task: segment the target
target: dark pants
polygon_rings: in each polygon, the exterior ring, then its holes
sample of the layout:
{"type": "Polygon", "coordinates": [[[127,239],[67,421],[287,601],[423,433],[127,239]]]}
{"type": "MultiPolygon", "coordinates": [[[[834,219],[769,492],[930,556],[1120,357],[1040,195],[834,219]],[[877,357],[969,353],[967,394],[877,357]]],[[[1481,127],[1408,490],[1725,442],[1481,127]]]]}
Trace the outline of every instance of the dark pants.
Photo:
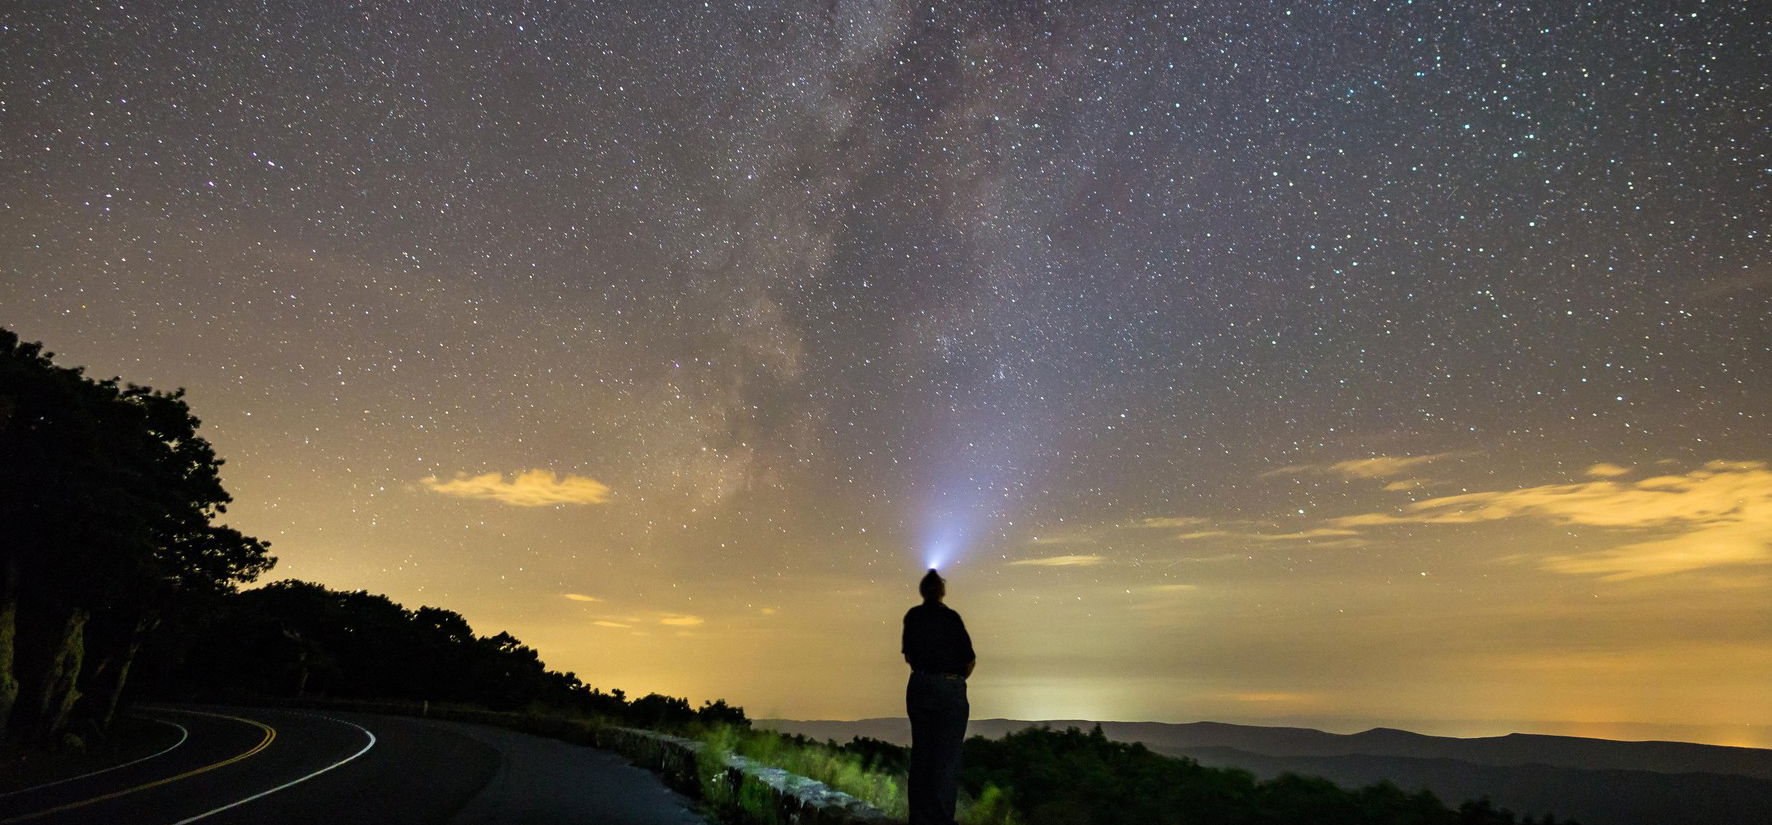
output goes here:
{"type": "Polygon", "coordinates": [[[965,682],[913,671],[907,686],[906,703],[912,729],[912,745],[908,795],[910,825],[954,825],[958,769],[969,713],[965,682]]]}

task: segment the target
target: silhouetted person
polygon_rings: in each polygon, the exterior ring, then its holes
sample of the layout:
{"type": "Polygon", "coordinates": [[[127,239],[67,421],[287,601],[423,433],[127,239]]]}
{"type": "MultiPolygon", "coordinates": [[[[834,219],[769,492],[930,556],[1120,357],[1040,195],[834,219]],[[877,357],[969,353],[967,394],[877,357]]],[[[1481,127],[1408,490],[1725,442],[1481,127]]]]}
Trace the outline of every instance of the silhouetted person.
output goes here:
{"type": "Polygon", "coordinates": [[[977,664],[971,641],[959,614],[942,603],[946,583],[933,568],[922,579],[918,588],[925,602],[909,610],[904,618],[902,651],[912,671],[907,688],[907,709],[912,728],[911,763],[909,773],[909,825],[954,825],[958,769],[969,713],[965,680],[977,664]]]}

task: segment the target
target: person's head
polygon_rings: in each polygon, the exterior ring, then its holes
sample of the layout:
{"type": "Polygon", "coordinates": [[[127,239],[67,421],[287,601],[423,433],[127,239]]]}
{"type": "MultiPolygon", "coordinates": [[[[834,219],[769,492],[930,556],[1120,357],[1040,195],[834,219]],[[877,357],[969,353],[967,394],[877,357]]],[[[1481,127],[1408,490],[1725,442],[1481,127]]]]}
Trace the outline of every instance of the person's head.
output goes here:
{"type": "Polygon", "coordinates": [[[945,581],[933,567],[921,580],[919,584],[919,592],[926,601],[940,601],[945,595],[945,581]]]}

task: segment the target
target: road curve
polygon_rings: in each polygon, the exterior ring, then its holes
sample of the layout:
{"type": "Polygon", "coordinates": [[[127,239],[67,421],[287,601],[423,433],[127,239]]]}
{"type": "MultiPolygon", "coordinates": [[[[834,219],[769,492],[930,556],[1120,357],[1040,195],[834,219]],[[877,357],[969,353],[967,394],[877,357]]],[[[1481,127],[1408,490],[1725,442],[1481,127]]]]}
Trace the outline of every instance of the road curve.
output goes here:
{"type": "Polygon", "coordinates": [[[129,764],[0,796],[0,825],[54,825],[103,822],[172,825],[239,823],[389,823],[419,825],[474,825],[503,822],[544,823],[595,822],[613,825],[705,825],[686,799],[666,788],[655,776],[608,752],[497,728],[450,721],[361,714],[246,708],[145,708],[142,715],[181,728],[178,744],[129,764]]]}

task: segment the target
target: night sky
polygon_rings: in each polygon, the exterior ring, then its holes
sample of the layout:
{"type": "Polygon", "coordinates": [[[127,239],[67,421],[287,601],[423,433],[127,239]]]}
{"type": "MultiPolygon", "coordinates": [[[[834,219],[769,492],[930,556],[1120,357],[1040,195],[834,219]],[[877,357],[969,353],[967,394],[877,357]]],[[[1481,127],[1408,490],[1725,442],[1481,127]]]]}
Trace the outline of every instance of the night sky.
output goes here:
{"type": "Polygon", "coordinates": [[[903,714],[899,622],[922,568],[939,561],[979,649],[973,717],[1282,720],[1350,730],[1381,722],[1464,735],[1521,729],[1772,745],[1772,247],[1768,242],[1772,25],[1755,2],[1192,4],[491,2],[15,4],[0,15],[0,323],[99,375],[188,390],[236,498],[229,523],[273,542],[283,576],[460,610],[482,634],[506,628],[594,686],[737,701],[753,715],[820,719],[903,714]]]}

